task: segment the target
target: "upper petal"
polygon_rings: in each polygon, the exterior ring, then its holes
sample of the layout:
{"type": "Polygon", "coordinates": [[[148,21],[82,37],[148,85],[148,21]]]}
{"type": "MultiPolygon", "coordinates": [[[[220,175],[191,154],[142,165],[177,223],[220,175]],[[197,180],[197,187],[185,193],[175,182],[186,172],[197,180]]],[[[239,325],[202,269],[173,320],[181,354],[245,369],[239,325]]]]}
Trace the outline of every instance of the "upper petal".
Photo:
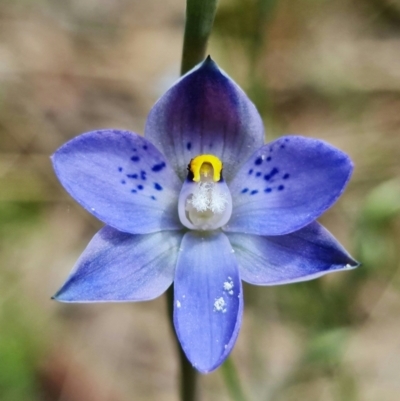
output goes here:
{"type": "Polygon", "coordinates": [[[233,210],[231,219],[224,229],[231,232],[240,232],[261,235],[282,235],[298,230],[316,219],[338,199],[350,178],[353,166],[351,160],[345,153],[322,141],[296,136],[286,136],[260,148],[242,167],[230,185],[233,202],[233,210]]]}
{"type": "Polygon", "coordinates": [[[182,236],[181,232],[175,231],[166,231],[143,235],[133,235],[120,232],[110,227],[106,226],[95,235],[81,256],[66,282],[54,297],[57,301],[68,302],[83,302],[140,301],[149,300],[159,296],[170,286],[173,280],[179,246],[182,236]]]}
{"type": "Polygon", "coordinates": [[[264,134],[262,121],[255,107],[245,93],[208,57],[204,62],[192,70],[183,77],[165,94],[156,103],[149,114],[145,130],[145,137],[152,141],[166,156],[182,180],[186,177],[186,168],[191,159],[200,154],[213,154],[222,160],[224,167],[224,177],[228,182],[240,166],[251,154],[263,144],[264,134]]]}
{"type": "Polygon", "coordinates": [[[107,224],[121,231],[133,233],[147,233],[164,230],[181,228],[177,211],[178,199],[181,183],[163,155],[148,141],[142,137],[129,131],[107,130],[100,130],[86,133],[75,138],[68,142],[56,151],[52,158],[55,171],[60,181],[68,192],[88,211],[107,224]]]}
{"type": "Polygon", "coordinates": [[[258,285],[273,285],[290,283],[314,279],[328,273],[357,267],[358,264],[326,229],[316,222],[314,222],[300,230],[287,235],[275,236],[262,236],[233,233],[227,234],[239,263],[241,277],[244,281],[258,285]]]}
{"type": "Polygon", "coordinates": [[[187,357],[196,369],[204,373],[214,370],[224,361],[230,352],[236,340],[241,324],[243,304],[241,282],[239,275],[237,262],[227,237],[222,232],[204,233],[191,231],[185,234],[181,244],[181,251],[178,258],[174,286],[174,322],[178,338],[187,357]]]}

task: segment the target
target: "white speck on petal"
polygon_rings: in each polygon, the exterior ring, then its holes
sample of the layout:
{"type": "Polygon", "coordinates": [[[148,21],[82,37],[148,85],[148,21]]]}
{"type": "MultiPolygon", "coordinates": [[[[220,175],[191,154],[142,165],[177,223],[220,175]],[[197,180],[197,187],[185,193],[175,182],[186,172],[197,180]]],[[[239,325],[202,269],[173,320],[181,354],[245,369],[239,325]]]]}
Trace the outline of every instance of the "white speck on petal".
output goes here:
{"type": "Polygon", "coordinates": [[[261,159],[264,160],[266,159],[266,157],[263,153],[263,155],[261,155],[261,159]]]}
{"type": "Polygon", "coordinates": [[[228,345],[226,344],[225,343],[224,348],[227,349],[228,345]]]}
{"type": "Polygon", "coordinates": [[[225,291],[231,291],[233,289],[234,285],[233,281],[231,280],[229,281],[227,281],[223,283],[223,287],[225,291]]]}
{"type": "Polygon", "coordinates": [[[353,267],[349,264],[346,264],[344,267],[348,269],[352,268],[353,267]]]}
{"type": "Polygon", "coordinates": [[[91,208],[92,211],[95,211],[95,208],[91,208]]]}
{"type": "Polygon", "coordinates": [[[182,298],[185,298],[185,295],[182,295],[182,298]]]}
{"type": "Polygon", "coordinates": [[[231,295],[235,294],[234,293],[233,290],[230,290],[228,293],[231,295]]]}
{"type": "Polygon", "coordinates": [[[226,306],[227,305],[223,297],[222,297],[215,299],[214,306],[214,311],[216,311],[224,313],[227,311],[226,306]]]}
{"type": "Polygon", "coordinates": [[[177,308],[180,308],[181,306],[181,304],[179,300],[177,300],[176,303],[177,308]]]}

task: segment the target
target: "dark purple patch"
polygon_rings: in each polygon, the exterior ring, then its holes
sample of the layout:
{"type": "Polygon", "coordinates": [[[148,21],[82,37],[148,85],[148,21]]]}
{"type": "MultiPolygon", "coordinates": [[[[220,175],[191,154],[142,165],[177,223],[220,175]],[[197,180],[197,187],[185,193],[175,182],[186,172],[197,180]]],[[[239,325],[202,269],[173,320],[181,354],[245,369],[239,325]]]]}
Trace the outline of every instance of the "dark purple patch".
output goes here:
{"type": "Polygon", "coordinates": [[[261,165],[263,160],[261,156],[257,158],[254,163],[256,165],[261,165]]]}
{"type": "Polygon", "coordinates": [[[283,185],[279,185],[278,188],[279,192],[280,191],[284,190],[284,186],[283,185]]]}
{"type": "Polygon", "coordinates": [[[138,178],[138,174],[127,174],[126,176],[129,178],[136,179],[138,178]]]}
{"type": "Polygon", "coordinates": [[[146,172],[142,170],[141,173],[141,178],[142,180],[146,180],[146,172]]]}
{"type": "Polygon", "coordinates": [[[151,196],[151,199],[156,200],[156,197],[155,196],[151,196]]]}
{"type": "Polygon", "coordinates": [[[118,167],[118,171],[121,172],[122,172],[123,168],[122,167],[118,167]]]}
{"type": "Polygon", "coordinates": [[[139,185],[141,184],[137,185],[137,187],[139,190],[143,190],[144,186],[143,188],[143,185],[139,185]]]}
{"type": "Polygon", "coordinates": [[[160,191],[164,188],[158,183],[155,183],[154,186],[155,189],[159,191],[160,191]]]}
{"type": "Polygon", "coordinates": [[[250,176],[253,172],[253,169],[250,169],[248,173],[250,176]]]}
{"type": "Polygon", "coordinates": [[[152,171],[154,172],[158,172],[162,170],[162,169],[166,167],[166,166],[165,162],[160,162],[162,163],[157,164],[152,167],[152,171]]]}
{"type": "Polygon", "coordinates": [[[191,142],[188,142],[186,145],[187,150],[190,151],[192,146],[191,142]]]}
{"type": "Polygon", "coordinates": [[[288,179],[290,175],[287,173],[283,176],[284,181],[285,180],[288,179]]]}
{"type": "Polygon", "coordinates": [[[280,172],[279,171],[275,166],[271,171],[270,174],[271,178],[272,177],[280,172]]]}
{"type": "Polygon", "coordinates": [[[133,162],[138,162],[140,160],[139,156],[132,156],[131,159],[133,162]]]}
{"type": "Polygon", "coordinates": [[[133,193],[137,193],[136,189],[132,189],[131,192],[133,193]]]}
{"type": "Polygon", "coordinates": [[[250,195],[253,195],[258,193],[258,190],[252,190],[250,193],[250,195]]]}
{"type": "Polygon", "coordinates": [[[259,177],[263,174],[261,172],[257,172],[256,175],[256,177],[259,177]]]}
{"type": "Polygon", "coordinates": [[[146,146],[145,144],[143,147],[143,150],[147,150],[148,148],[147,144],[146,146]]]}
{"type": "Polygon", "coordinates": [[[125,180],[121,180],[121,184],[126,184],[126,181],[125,180]]]}
{"type": "Polygon", "coordinates": [[[269,155],[266,160],[268,161],[266,162],[270,162],[272,159],[269,155]]]}
{"type": "Polygon", "coordinates": [[[244,188],[241,192],[241,193],[245,193],[248,192],[249,189],[248,188],[244,188]]]}
{"type": "Polygon", "coordinates": [[[264,192],[268,193],[272,192],[272,188],[269,188],[269,187],[265,189],[264,192]]]}

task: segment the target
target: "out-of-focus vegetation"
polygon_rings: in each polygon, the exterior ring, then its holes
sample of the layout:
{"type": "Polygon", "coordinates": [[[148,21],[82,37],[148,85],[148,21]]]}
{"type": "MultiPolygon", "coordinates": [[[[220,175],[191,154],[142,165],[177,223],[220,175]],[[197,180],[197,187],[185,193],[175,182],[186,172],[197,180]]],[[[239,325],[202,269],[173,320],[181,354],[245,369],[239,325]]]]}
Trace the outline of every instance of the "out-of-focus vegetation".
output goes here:
{"type": "MultiPolygon", "coordinates": [[[[116,127],[143,132],[144,121],[152,103],[178,78],[184,16],[184,1],[94,0],[35,1],[13,0],[0,3],[0,401],[42,401],[177,400],[177,363],[163,299],[141,304],[97,305],[60,305],[50,300],[94,232],[102,226],[69,198],[54,177],[48,156],[65,141],[80,133],[97,128],[116,127]]],[[[311,282],[276,287],[245,287],[246,308],[243,328],[232,357],[248,400],[397,401],[400,388],[400,279],[398,273],[400,258],[400,7],[399,1],[357,0],[321,1],[311,0],[221,0],[210,45],[211,56],[250,94],[265,121],[268,140],[288,132],[325,139],[350,154],[355,163],[354,176],[345,194],[321,221],[363,265],[359,269],[330,276],[311,282]]],[[[201,378],[202,400],[229,400],[220,371],[201,378]]]]}

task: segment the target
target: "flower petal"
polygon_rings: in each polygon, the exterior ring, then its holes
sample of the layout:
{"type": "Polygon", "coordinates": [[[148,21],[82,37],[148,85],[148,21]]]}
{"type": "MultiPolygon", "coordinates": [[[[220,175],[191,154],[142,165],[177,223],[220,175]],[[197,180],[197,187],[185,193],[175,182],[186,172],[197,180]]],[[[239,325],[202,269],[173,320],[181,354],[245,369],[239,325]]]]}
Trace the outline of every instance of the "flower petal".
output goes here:
{"type": "Polygon", "coordinates": [[[232,349],[235,342],[241,325],[243,304],[241,281],[239,276],[237,262],[227,237],[222,232],[204,233],[191,231],[185,234],[182,242],[176,270],[174,288],[174,323],[179,340],[186,355],[196,369],[204,373],[214,370],[224,361],[232,349]]]}
{"type": "Polygon", "coordinates": [[[332,272],[354,268],[359,265],[327,230],[317,222],[313,222],[300,230],[287,235],[277,236],[261,236],[233,233],[227,234],[234,249],[240,268],[241,278],[245,281],[257,285],[275,285],[310,280],[332,272]]]}
{"type": "Polygon", "coordinates": [[[68,302],[92,302],[141,301],[153,299],[162,294],[171,284],[173,280],[177,257],[182,233],[177,231],[166,231],[143,235],[133,235],[120,232],[110,227],[106,226],[95,235],[81,256],[66,282],[54,297],[57,301],[68,302]]]}
{"type": "Polygon", "coordinates": [[[180,229],[181,226],[177,212],[178,197],[181,186],[180,181],[163,156],[150,142],[136,134],[127,131],[109,130],[99,130],[80,135],[59,148],[52,158],[55,171],[60,181],[67,191],[85,208],[102,221],[118,230],[135,234],[143,234],[161,230],[180,229]]]}
{"type": "Polygon", "coordinates": [[[255,107],[242,90],[208,57],[205,61],[180,79],[154,106],[149,114],[145,130],[145,137],[154,143],[166,156],[182,180],[186,178],[188,164],[192,158],[200,154],[213,154],[222,160],[224,164],[224,178],[229,182],[242,163],[257,149],[264,143],[264,133],[262,121],[255,107]]]}
{"type": "Polygon", "coordinates": [[[344,153],[323,141],[294,136],[286,136],[260,148],[243,166],[229,186],[233,200],[233,210],[231,219],[223,229],[232,232],[240,232],[261,235],[280,235],[289,233],[297,230],[312,222],[334,203],[342,193],[352,173],[352,163],[349,157],[344,153]]]}

